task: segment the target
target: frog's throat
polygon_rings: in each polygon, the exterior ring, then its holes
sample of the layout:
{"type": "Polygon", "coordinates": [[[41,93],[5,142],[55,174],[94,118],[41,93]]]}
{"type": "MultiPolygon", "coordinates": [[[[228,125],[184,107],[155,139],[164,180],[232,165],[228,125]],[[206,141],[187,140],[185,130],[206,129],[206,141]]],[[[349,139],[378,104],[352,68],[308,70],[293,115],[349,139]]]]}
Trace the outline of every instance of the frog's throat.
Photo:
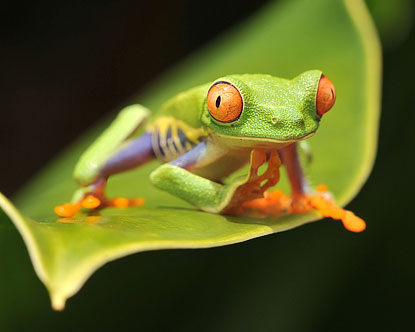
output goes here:
{"type": "Polygon", "coordinates": [[[287,145],[293,143],[301,141],[307,139],[311,137],[316,133],[314,131],[310,133],[299,138],[291,138],[282,140],[280,139],[269,138],[257,137],[235,136],[221,134],[214,132],[209,133],[212,139],[223,144],[231,146],[250,147],[256,147],[254,146],[263,147],[275,147],[279,148],[287,145]]]}

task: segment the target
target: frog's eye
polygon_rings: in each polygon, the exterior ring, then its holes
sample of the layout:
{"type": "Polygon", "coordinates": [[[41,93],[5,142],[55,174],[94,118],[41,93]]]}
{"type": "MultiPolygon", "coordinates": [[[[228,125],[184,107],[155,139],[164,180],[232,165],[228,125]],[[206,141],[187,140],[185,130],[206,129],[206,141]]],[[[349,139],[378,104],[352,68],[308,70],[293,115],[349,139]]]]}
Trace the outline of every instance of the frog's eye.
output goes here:
{"type": "Polygon", "coordinates": [[[243,109],[243,102],[242,97],[236,87],[229,83],[225,82],[218,82],[211,86],[208,92],[207,99],[207,105],[210,113],[212,117],[218,121],[223,122],[231,122],[237,120],[241,114],[243,109]]]}
{"type": "Polygon", "coordinates": [[[332,82],[326,76],[322,75],[321,76],[317,92],[316,103],[316,108],[318,115],[322,116],[331,109],[335,102],[336,98],[335,88],[332,82]]]}

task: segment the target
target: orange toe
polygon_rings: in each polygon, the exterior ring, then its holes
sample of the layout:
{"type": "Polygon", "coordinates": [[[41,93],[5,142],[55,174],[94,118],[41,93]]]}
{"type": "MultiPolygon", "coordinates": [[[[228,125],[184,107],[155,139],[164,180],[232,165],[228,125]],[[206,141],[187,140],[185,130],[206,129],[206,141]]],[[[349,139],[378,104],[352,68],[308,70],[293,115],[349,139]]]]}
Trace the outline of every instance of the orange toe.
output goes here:
{"type": "Polygon", "coordinates": [[[84,208],[93,209],[99,207],[101,204],[101,200],[96,197],[92,195],[87,195],[82,201],[82,205],[84,208]]]}
{"type": "Polygon", "coordinates": [[[328,186],[324,184],[321,184],[317,186],[316,189],[317,192],[328,192],[328,186]]]}
{"type": "Polygon", "coordinates": [[[321,196],[315,195],[309,195],[310,202],[313,208],[319,211],[323,216],[332,218],[334,219],[341,220],[345,228],[350,231],[355,232],[361,232],[365,230],[366,224],[364,220],[357,216],[352,212],[344,209],[338,206],[333,202],[321,196]]]}
{"type": "Polygon", "coordinates": [[[82,205],[78,203],[76,204],[66,203],[55,207],[54,210],[57,215],[61,217],[71,217],[80,210],[81,206],[82,205]]]}
{"type": "Polygon", "coordinates": [[[129,200],[125,198],[121,197],[117,197],[119,198],[116,198],[111,201],[111,205],[115,206],[116,207],[121,208],[128,207],[129,205],[129,200]]]}
{"type": "Polygon", "coordinates": [[[145,199],[141,197],[136,198],[131,200],[130,201],[129,205],[132,206],[136,206],[136,207],[144,205],[145,201],[145,199]]]}
{"type": "Polygon", "coordinates": [[[144,204],[145,200],[142,198],[141,197],[133,199],[129,199],[121,197],[117,197],[119,198],[115,198],[109,201],[108,206],[111,206],[119,208],[124,208],[129,206],[133,206],[138,207],[136,206],[141,206],[144,204]]]}
{"type": "Polygon", "coordinates": [[[350,231],[355,232],[361,232],[365,230],[366,228],[366,224],[364,220],[357,216],[352,212],[347,210],[345,216],[342,220],[344,227],[350,231]]]}

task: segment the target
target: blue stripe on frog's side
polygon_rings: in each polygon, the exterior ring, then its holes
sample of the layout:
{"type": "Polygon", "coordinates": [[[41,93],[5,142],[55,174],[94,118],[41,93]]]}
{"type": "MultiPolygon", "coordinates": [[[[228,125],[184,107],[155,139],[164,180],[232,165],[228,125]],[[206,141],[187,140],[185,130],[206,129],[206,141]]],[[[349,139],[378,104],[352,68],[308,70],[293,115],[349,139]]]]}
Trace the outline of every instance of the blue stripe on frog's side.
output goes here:
{"type": "Polygon", "coordinates": [[[154,124],[152,128],[152,145],[155,156],[160,160],[164,162],[169,162],[181,156],[202,142],[206,136],[202,130],[190,127],[184,124],[182,121],[170,117],[168,118],[159,118],[154,124]]]}

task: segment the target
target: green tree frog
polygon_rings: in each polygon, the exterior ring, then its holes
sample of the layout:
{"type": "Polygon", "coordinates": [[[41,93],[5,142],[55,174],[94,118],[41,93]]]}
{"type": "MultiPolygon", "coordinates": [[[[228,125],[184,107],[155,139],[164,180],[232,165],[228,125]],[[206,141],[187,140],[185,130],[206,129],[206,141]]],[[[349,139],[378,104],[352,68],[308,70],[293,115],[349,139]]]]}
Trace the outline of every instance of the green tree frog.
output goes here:
{"type": "Polygon", "coordinates": [[[142,105],[131,105],[122,110],[114,121],[81,157],[74,170],[74,177],[81,187],[75,193],[71,202],[56,207],[55,211],[59,216],[68,217],[79,211],[82,207],[92,209],[114,206],[121,207],[142,205],[143,200],[121,198],[107,199],[104,193],[108,176],[137,167],[155,158],[164,163],[150,174],[150,180],[157,187],[179,197],[205,212],[227,214],[253,213],[279,215],[283,213],[303,213],[313,209],[319,210],[323,215],[342,220],[347,229],[358,232],[365,228],[364,221],[349,211],[341,209],[324,193],[328,189],[320,187],[321,192],[313,193],[308,186],[299,160],[298,143],[314,135],[324,114],[331,109],[335,101],[335,88],[331,81],[318,70],[309,70],[290,80],[262,74],[248,74],[224,76],[211,83],[198,86],[179,94],[166,102],[155,116],[149,120],[143,134],[137,135],[138,130],[149,118],[150,112],[142,105]],[[292,191],[290,197],[278,191],[270,192],[266,191],[279,181],[279,169],[282,164],[286,168],[292,191]],[[222,180],[248,163],[249,167],[248,175],[224,185],[222,180]],[[258,168],[267,163],[268,169],[262,174],[258,175],[258,168]]]}

